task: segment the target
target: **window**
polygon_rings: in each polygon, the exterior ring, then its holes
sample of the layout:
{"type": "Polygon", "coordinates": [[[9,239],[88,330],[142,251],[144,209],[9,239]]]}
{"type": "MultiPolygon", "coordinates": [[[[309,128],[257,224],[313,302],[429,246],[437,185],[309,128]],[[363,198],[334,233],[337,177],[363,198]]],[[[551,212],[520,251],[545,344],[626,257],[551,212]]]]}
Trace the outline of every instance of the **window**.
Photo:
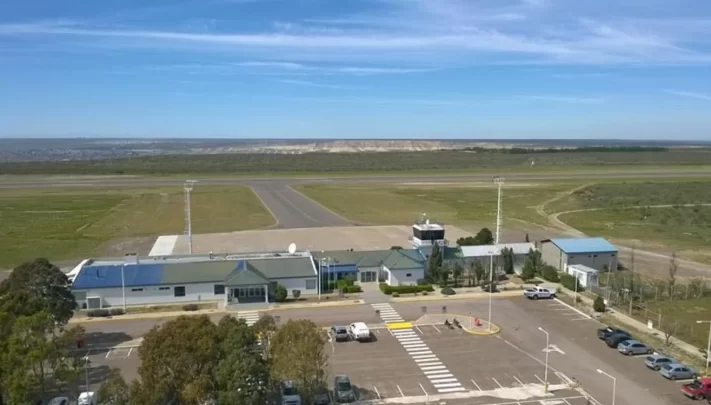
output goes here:
{"type": "Polygon", "coordinates": [[[412,277],[412,274],[410,273],[406,273],[406,277],[412,277]]]}
{"type": "Polygon", "coordinates": [[[224,295],[225,291],[225,286],[223,285],[214,285],[214,294],[217,295],[224,295]]]}
{"type": "Polygon", "coordinates": [[[134,292],[138,292],[143,291],[143,288],[132,288],[131,291],[134,292]]]}
{"type": "Polygon", "coordinates": [[[185,286],[178,286],[174,287],[174,296],[177,297],[184,297],[186,293],[185,290],[185,286]]]}
{"type": "Polygon", "coordinates": [[[163,291],[164,290],[170,290],[170,287],[159,287],[159,290],[163,291]]]}
{"type": "Polygon", "coordinates": [[[313,290],[317,288],[316,284],[316,280],[313,279],[309,279],[305,281],[305,289],[309,290],[313,290]]]}

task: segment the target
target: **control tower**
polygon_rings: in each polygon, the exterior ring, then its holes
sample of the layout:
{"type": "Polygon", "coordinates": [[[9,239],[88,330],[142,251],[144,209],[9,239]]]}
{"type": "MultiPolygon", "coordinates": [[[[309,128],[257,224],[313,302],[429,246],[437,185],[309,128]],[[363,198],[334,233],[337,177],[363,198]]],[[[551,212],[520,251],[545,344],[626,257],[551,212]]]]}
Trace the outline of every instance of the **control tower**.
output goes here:
{"type": "Polygon", "coordinates": [[[422,217],[413,224],[412,229],[413,234],[409,239],[415,249],[420,250],[424,255],[428,257],[431,251],[432,247],[436,244],[442,247],[448,246],[448,242],[445,238],[445,229],[442,223],[428,219],[424,213],[422,217]]]}

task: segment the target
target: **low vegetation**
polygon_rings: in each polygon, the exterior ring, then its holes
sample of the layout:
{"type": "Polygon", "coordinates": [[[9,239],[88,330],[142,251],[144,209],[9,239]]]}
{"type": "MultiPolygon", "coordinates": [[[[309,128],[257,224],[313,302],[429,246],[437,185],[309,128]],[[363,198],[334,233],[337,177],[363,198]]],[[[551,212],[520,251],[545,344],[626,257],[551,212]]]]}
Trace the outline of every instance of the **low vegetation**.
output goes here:
{"type": "MultiPolygon", "coordinates": [[[[53,260],[74,259],[81,257],[110,254],[117,255],[125,253],[113,250],[110,241],[141,237],[150,237],[162,234],[182,234],[184,230],[184,197],[181,187],[173,188],[128,190],[122,189],[98,191],[82,189],[57,191],[45,190],[14,190],[1,193],[0,202],[0,268],[10,268],[33,257],[38,252],[53,260]]],[[[195,187],[193,194],[193,231],[197,233],[222,232],[260,228],[273,224],[274,220],[250,188],[240,186],[228,187],[195,187]]]]}
{"type": "Polygon", "coordinates": [[[383,293],[388,295],[392,295],[396,293],[399,295],[404,294],[409,294],[425,292],[434,292],[434,287],[428,284],[424,285],[411,285],[395,286],[391,286],[386,283],[380,283],[379,287],[383,293]]]}
{"type": "Polygon", "coordinates": [[[618,149],[593,149],[578,151],[475,150],[412,152],[272,154],[230,154],[151,156],[101,160],[74,161],[26,162],[0,163],[0,174],[71,174],[75,175],[98,174],[206,174],[210,173],[229,174],[276,174],[410,172],[493,170],[501,171],[510,169],[534,171],[564,170],[576,167],[599,168],[603,166],[615,167],[626,166],[655,168],[662,166],[706,165],[711,161],[711,152],[705,149],[693,150],[624,150],[618,149]]]}

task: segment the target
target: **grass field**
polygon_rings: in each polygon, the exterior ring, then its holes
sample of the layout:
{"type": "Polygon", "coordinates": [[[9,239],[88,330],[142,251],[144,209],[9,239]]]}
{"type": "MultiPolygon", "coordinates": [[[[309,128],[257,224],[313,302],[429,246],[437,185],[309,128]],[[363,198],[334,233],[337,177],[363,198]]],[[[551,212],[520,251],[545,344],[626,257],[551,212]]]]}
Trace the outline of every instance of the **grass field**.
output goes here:
{"type": "MultiPolygon", "coordinates": [[[[0,268],[12,267],[25,260],[40,256],[55,260],[71,259],[92,255],[117,254],[122,245],[112,246],[112,241],[120,241],[127,238],[146,237],[164,234],[181,234],[184,230],[184,196],[181,188],[162,189],[114,190],[93,190],[81,189],[57,192],[48,190],[19,190],[3,191],[0,201],[0,268]]],[[[274,220],[253,192],[248,187],[215,187],[205,186],[196,188],[192,197],[193,232],[200,233],[235,231],[264,227],[273,224],[274,220]]]]}
{"type": "MultiPolygon", "coordinates": [[[[374,224],[410,224],[424,212],[431,218],[451,223],[474,222],[481,224],[495,224],[497,196],[496,188],[490,183],[478,185],[474,184],[464,185],[403,185],[361,184],[357,185],[341,184],[310,184],[297,186],[298,190],[345,217],[356,221],[374,224]]],[[[556,182],[544,184],[516,183],[512,182],[506,186],[502,199],[502,205],[507,221],[518,219],[526,222],[545,223],[546,219],[536,213],[536,206],[552,197],[557,193],[574,188],[579,183],[556,182]]]]}
{"type": "MultiPolygon", "coordinates": [[[[662,301],[654,303],[647,303],[647,309],[658,314],[662,313],[662,324],[667,323],[671,323],[670,330],[674,331],[673,335],[678,338],[686,342],[701,348],[705,348],[709,337],[709,328],[708,324],[697,324],[696,320],[711,320],[711,296],[699,299],[667,301],[662,301]]],[[[657,321],[655,318],[655,325],[657,321]]]]}

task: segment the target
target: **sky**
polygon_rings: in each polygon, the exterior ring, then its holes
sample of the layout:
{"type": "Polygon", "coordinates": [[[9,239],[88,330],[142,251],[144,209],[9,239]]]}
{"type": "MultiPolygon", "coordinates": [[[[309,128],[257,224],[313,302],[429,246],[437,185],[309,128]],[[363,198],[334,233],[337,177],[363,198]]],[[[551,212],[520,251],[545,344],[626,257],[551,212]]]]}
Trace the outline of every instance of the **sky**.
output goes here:
{"type": "Polygon", "coordinates": [[[707,0],[159,0],[25,0],[0,2],[0,137],[78,137],[375,138],[483,139],[564,138],[683,140],[711,140],[711,3],[707,0]]]}

